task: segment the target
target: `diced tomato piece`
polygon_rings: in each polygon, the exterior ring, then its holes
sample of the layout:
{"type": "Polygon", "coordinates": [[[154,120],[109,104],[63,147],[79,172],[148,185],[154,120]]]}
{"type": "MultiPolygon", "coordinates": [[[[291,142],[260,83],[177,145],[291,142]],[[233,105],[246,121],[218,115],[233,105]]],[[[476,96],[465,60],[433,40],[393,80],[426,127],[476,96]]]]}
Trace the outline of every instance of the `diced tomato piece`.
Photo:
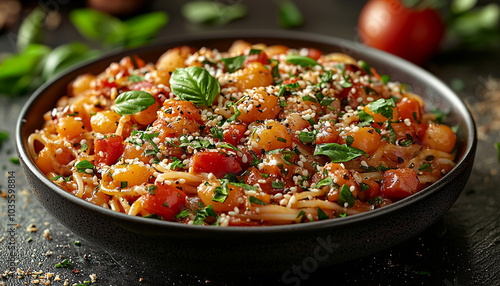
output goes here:
{"type": "Polygon", "coordinates": [[[186,196],[184,192],[172,186],[163,184],[157,184],[155,185],[150,185],[148,189],[151,190],[149,193],[141,197],[142,201],[142,207],[146,210],[157,215],[161,216],[164,220],[168,220],[170,221],[174,219],[175,215],[179,213],[184,206],[185,202],[186,196]],[[155,188],[151,186],[156,186],[156,190],[155,188]]]}
{"type": "Polygon", "coordinates": [[[382,183],[381,190],[382,195],[392,200],[399,200],[407,197],[417,192],[419,185],[419,180],[416,171],[412,169],[408,168],[402,168],[400,169],[388,170],[384,172],[382,183]]]}
{"type": "Polygon", "coordinates": [[[122,66],[126,68],[127,69],[139,69],[145,67],[145,61],[140,58],[136,55],[131,56],[133,57],[128,56],[121,59],[120,64],[122,66]]]}
{"type": "Polygon", "coordinates": [[[358,197],[361,201],[365,202],[378,196],[380,192],[380,186],[375,180],[369,179],[365,179],[367,180],[363,180],[358,197]]]}
{"type": "Polygon", "coordinates": [[[322,52],[319,50],[315,48],[309,48],[307,49],[308,51],[307,56],[315,60],[317,60],[322,56],[322,52]]]}
{"type": "Polygon", "coordinates": [[[424,135],[429,124],[422,122],[422,112],[421,107],[418,101],[414,99],[408,97],[400,100],[396,103],[396,106],[399,111],[400,120],[409,119],[412,123],[419,139],[423,138],[424,135]]]}
{"type": "Polygon", "coordinates": [[[141,82],[136,82],[131,84],[129,88],[131,89],[129,90],[140,90],[150,88],[154,86],[155,85],[151,82],[147,81],[139,81],[141,82]]]}
{"type": "MultiPolygon", "coordinates": [[[[417,138],[416,137],[415,127],[412,125],[408,126],[403,122],[395,122],[397,123],[392,123],[390,124],[396,135],[396,142],[401,143],[403,143],[399,141],[411,140],[412,141],[417,138]]],[[[388,125],[384,125],[385,128],[388,125]]]]}
{"type": "Polygon", "coordinates": [[[284,85],[293,84],[297,82],[297,78],[293,77],[292,78],[285,80],[284,80],[282,84],[284,85]]]}
{"type": "Polygon", "coordinates": [[[247,129],[247,126],[243,124],[233,124],[223,131],[223,141],[231,144],[235,146],[239,145],[240,143],[241,138],[243,138],[247,129]]]}
{"type": "Polygon", "coordinates": [[[115,164],[122,155],[124,151],[125,146],[124,145],[122,136],[117,135],[117,136],[106,137],[101,139],[95,139],[94,143],[95,163],[98,165],[102,164],[109,165],[115,164]]]}
{"type": "Polygon", "coordinates": [[[252,54],[248,55],[244,63],[244,65],[245,67],[254,62],[258,62],[264,65],[268,64],[269,63],[269,59],[267,55],[264,51],[262,51],[258,54],[252,54]]]}
{"type": "Polygon", "coordinates": [[[216,152],[197,152],[191,159],[191,164],[195,173],[201,172],[212,173],[218,178],[222,177],[228,173],[238,173],[243,169],[238,163],[235,157],[227,154],[216,152]]]}

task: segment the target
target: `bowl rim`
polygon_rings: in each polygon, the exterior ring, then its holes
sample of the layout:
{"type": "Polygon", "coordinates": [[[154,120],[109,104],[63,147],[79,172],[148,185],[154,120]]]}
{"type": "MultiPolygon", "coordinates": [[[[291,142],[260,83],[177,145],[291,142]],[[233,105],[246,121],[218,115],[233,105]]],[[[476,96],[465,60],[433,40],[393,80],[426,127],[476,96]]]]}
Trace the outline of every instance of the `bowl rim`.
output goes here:
{"type": "Polygon", "coordinates": [[[414,204],[439,191],[442,187],[461,175],[463,167],[472,163],[477,143],[476,126],[470,111],[456,94],[444,83],[429,72],[403,59],[379,50],[364,45],[360,43],[325,35],[303,32],[276,30],[240,30],[236,31],[222,31],[176,36],[151,44],[139,48],[107,52],[97,58],[82,63],[71,68],[45,83],[32,94],[24,105],[18,117],[16,128],[16,146],[20,160],[41,182],[47,186],[57,195],[78,206],[99,214],[132,223],[140,224],[144,227],[168,228],[194,232],[200,231],[206,234],[210,233],[217,234],[221,232],[226,233],[244,234],[255,233],[289,233],[307,231],[318,231],[373,220],[390,214],[414,204]],[[230,227],[214,227],[199,225],[189,225],[180,223],[133,216],[118,212],[99,206],[70,194],[52,182],[42,173],[31,159],[24,147],[23,128],[27,114],[37,100],[44,92],[48,88],[68,74],[88,67],[102,61],[108,61],[112,57],[124,56],[143,52],[164,46],[173,47],[176,43],[212,40],[246,39],[244,38],[258,38],[264,40],[295,40],[330,45],[379,59],[408,73],[438,90],[440,98],[446,98],[464,121],[467,131],[465,151],[462,157],[456,162],[456,166],[439,180],[415,194],[382,208],[338,219],[333,219],[297,224],[243,227],[234,226],[230,227]]]}

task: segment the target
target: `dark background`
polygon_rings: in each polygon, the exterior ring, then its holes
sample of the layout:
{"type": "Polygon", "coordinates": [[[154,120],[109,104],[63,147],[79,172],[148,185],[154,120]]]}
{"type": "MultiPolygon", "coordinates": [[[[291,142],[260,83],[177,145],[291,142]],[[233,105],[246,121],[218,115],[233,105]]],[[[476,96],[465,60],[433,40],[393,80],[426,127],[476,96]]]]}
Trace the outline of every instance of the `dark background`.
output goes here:
{"type": "MultiPolygon", "coordinates": [[[[239,277],[230,277],[223,269],[211,276],[197,276],[192,269],[177,270],[163,269],[125,258],[87,243],[60,224],[46,212],[31,194],[20,167],[8,160],[16,156],[14,134],[17,117],[27,97],[11,98],[0,96],[0,130],[8,131],[10,137],[0,149],[0,156],[2,173],[15,172],[16,208],[15,218],[19,226],[15,231],[17,268],[25,272],[25,277],[6,273],[0,277],[0,285],[32,285],[39,276],[52,272],[51,285],[63,285],[65,280],[71,285],[89,280],[92,273],[98,277],[94,285],[255,285],[285,284],[294,285],[298,281],[303,285],[326,283],[330,285],[500,285],[500,191],[499,164],[494,144],[500,140],[498,121],[500,98],[500,52],[494,49],[480,51],[443,51],[424,67],[446,83],[456,88],[456,82],[466,84],[456,92],[474,113],[479,131],[479,143],[475,166],[468,184],[454,206],[435,224],[419,235],[389,250],[352,262],[320,269],[311,273],[307,273],[292,283],[283,277],[282,273],[262,277],[257,273],[239,277]],[[57,269],[54,265],[68,258],[74,267],[57,269]],[[36,225],[37,231],[27,230],[31,224],[36,225]],[[50,232],[51,240],[44,233],[45,229],[50,232]],[[54,281],[55,275],[59,275],[62,281],[54,281]],[[81,242],[80,246],[74,245],[77,240],[81,242]]],[[[168,1],[153,1],[145,7],[145,11],[163,10],[169,14],[169,22],[161,31],[156,41],[160,41],[174,35],[202,33],[211,30],[279,29],[276,4],[271,1],[229,1],[233,3],[243,3],[249,9],[246,17],[226,25],[217,27],[190,24],[180,14],[180,8],[186,1],[172,0],[168,1]]],[[[357,18],[365,1],[339,1],[318,0],[314,1],[295,1],[305,16],[305,24],[295,30],[332,36],[357,42],[357,18]]],[[[54,30],[45,32],[46,43],[52,47],[75,40],[84,41],[67,19],[67,13],[70,9],[83,6],[83,2],[52,1],[52,8],[58,10],[62,17],[62,24],[54,30]]],[[[8,250],[9,236],[7,225],[7,199],[0,196],[0,274],[8,270],[8,250]]],[[[16,32],[15,28],[0,33],[0,53],[10,53],[16,51],[12,39],[16,32]]],[[[0,176],[0,186],[4,193],[7,188],[7,174],[0,176]]]]}

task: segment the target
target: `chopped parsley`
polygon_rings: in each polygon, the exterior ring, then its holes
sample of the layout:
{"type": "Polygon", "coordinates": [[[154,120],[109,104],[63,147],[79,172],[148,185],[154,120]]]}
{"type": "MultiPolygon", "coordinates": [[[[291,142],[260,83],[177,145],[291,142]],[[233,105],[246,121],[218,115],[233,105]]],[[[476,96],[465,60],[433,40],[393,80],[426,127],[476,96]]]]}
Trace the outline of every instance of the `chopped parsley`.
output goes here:
{"type": "Polygon", "coordinates": [[[251,196],[248,198],[250,203],[253,204],[262,205],[266,205],[268,204],[263,201],[253,196],[251,196]]]}
{"type": "Polygon", "coordinates": [[[201,210],[200,208],[200,210],[196,212],[196,215],[193,222],[194,225],[202,225],[208,217],[215,217],[215,219],[218,219],[218,215],[216,213],[213,209],[212,205],[210,205],[201,210]]]}
{"type": "Polygon", "coordinates": [[[347,206],[350,207],[354,206],[356,198],[354,196],[350,189],[347,185],[343,185],[340,191],[338,202],[339,204],[343,206],[347,203],[347,206]]]}
{"type": "Polygon", "coordinates": [[[75,165],[75,167],[79,173],[93,173],[93,170],[95,166],[90,162],[87,160],[83,160],[79,162],[75,165]],[[89,170],[91,171],[86,171],[89,170]]]}
{"type": "Polygon", "coordinates": [[[61,262],[56,264],[55,267],[58,268],[67,268],[73,266],[73,264],[67,259],[65,259],[61,262]]]}
{"type": "Polygon", "coordinates": [[[317,207],[318,220],[322,220],[329,219],[329,216],[327,215],[326,214],[321,208],[317,207]]]}

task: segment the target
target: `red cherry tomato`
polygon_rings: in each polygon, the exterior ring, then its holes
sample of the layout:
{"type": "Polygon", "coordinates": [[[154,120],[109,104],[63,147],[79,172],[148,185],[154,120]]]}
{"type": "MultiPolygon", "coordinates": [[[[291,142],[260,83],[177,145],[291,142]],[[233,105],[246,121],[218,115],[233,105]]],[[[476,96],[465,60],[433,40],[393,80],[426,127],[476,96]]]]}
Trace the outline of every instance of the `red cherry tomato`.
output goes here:
{"type": "Polygon", "coordinates": [[[370,0],[364,7],[361,12],[358,23],[359,33],[360,38],[363,43],[370,46],[393,54],[420,65],[425,63],[431,56],[437,52],[444,34],[445,27],[442,20],[436,11],[429,8],[421,9],[408,8],[401,3],[401,0],[370,0]]]}

